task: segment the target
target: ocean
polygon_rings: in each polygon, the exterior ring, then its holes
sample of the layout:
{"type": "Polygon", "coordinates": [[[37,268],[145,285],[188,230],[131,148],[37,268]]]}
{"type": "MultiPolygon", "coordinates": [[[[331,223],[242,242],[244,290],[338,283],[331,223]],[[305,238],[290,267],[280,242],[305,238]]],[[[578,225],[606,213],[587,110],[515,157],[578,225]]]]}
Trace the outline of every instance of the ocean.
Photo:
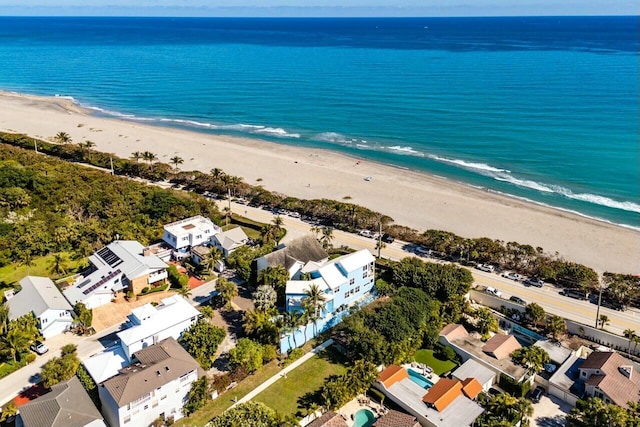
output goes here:
{"type": "Polygon", "coordinates": [[[102,115],[217,134],[248,136],[284,144],[330,149],[368,160],[420,171],[622,225],[640,228],[639,27],[637,17],[393,18],[292,19],[257,18],[46,18],[0,17],[0,89],[42,95],[67,96],[102,115]]]}

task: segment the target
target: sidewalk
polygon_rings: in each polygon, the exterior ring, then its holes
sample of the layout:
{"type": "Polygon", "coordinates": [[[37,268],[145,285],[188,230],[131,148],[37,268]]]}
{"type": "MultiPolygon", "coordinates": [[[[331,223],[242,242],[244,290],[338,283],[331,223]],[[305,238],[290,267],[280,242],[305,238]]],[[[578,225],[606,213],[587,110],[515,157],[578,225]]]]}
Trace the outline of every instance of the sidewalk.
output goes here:
{"type": "Polygon", "coordinates": [[[311,358],[315,356],[328,347],[333,344],[333,340],[329,339],[311,351],[292,363],[281,371],[264,382],[231,406],[232,407],[242,403],[245,403],[255,397],[273,384],[282,377],[286,377],[286,374],[304,363],[311,358]]]}

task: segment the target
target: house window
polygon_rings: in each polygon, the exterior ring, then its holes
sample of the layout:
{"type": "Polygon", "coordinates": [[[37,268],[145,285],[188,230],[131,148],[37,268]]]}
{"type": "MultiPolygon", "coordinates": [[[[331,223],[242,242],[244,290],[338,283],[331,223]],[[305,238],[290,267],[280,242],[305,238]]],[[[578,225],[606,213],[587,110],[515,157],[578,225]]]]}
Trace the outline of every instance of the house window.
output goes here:
{"type": "Polygon", "coordinates": [[[160,400],[165,400],[167,397],[167,395],[165,395],[161,397],[160,400]]]}
{"type": "Polygon", "coordinates": [[[368,275],[369,273],[365,271],[365,273],[364,271],[362,278],[363,276],[363,279],[367,277],[368,277],[368,275]]]}
{"type": "Polygon", "coordinates": [[[43,324],[47,323],[47,319],[46,318],[42,318],[41,321],[42,325],[43,324]]]}
{"type": "Polygon", "coordinates": [[[340,288],[338,287],[336,288],[334,293],[337,294],[340,292],[340,288]]]}
{"type": "Polygon", "coordinates": [[[360,286],[357,286],[355,289],[355,293],[358,293],[360,290],[360,286]]]}
{"type": "Polygon", "coordinates": [[[147,410],[149,407],[148,403],[146,406],[145,404],[143,410],[147,410]]]}
{"type": "Polygon", "coordinates": [[[351,279],[350,280],[350,286],[354,285],[355,281],[355,279],[353,278],[351,279]]]}
{"type": "Polygon", "coordinates": [[[124,422],[125,424],[130,422],[131,421],[131,417],[130,416],[126,416],[124,419],[124,422]]]}
{"type": "Polygon", "coordinates": [[[582,377],[586,377],[587,375],[586,371],[582,371],[581,375],[582,377]]]}
{"type": "Polygon", "coordinates": [[[202,235],[198,235],[197,234],[196,239],[201,239],[202,237],[202,235]]]}
{"type": "Polygon", "coordinates": [[[345,291],[344,297],[345,299],[349,297],[349,291],[347,291],[346,293],[345,291]]]}

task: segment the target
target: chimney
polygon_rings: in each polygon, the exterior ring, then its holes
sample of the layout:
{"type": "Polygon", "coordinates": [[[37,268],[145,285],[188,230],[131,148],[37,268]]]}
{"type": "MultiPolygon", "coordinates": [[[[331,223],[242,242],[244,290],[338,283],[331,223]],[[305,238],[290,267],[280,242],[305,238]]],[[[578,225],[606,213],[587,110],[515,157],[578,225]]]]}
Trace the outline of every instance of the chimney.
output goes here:
{"type": "Polygon", "coordinates": [[[620,366],[619,369],[620,373],[629,379],[632,379],[633,367],[629,365],[623,365],[625,366],[620,366]]]}
{"type": "Polygon", "coordinates": [[[145,248],[142,253],[144,257],[150,256],[151,254],[151,250],[149,248],[145,248]]]}

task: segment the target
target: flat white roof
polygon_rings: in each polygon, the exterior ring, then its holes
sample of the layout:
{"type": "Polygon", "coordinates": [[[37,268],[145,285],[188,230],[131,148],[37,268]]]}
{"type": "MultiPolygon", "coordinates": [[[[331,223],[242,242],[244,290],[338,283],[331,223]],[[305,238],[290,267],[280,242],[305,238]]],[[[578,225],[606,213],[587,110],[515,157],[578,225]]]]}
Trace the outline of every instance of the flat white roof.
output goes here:
{"type": "MultiPolygon", "coordinates": [[[[116,334],[124,345],[128,346],[135,342],[154,335],[177,324],[187,320],[195,316],[199,316],[200,312],[185,299],[177,294],[173,296],[162,300],[162,304],[155,307],[156,313],[148,317],[143,321],[141,325],[136,325],[116,334]]],[[[137,308],[147,314],[151,313],[151,310],[143,307],[137,308]]]]}
{"type": "Polygon", "coordinates": [[[486,384],[497,375],[496,373],[478,362],[471,358],[470,358],[452,373],[453,377],[462,381],[468,378],[476,378],[483,387],[486,384]]]}
{"type": "MultiPolygon", "coordinates": [[[[322,278],[318,278],[310,281],[295,280],[291,281],[287,281],[286,286],[286,294],[296,295],[304,295],[309,288],[312,283],[318,285],[319,289],[326,294],[329,289],[329,288],[325,282],[322,278]]],[[[327,294],[327,299],[332,299],[334,296],[327,294]]]]}
{"type": "Polygon", "coordinates": [[[191,217],[164,225],[165,230],[174,235],[185,233],[192,233],[199,229],[201,231],[209,229],[213,232],[219,229],[210,219],[200,215],[191,217]]]}
{"type": "Polygon", "coordinates": [[[87,371],[97,384],[98,384],[118,374],[119,370],[129,365],[129,363],[123,349],[119,346],[114,346],[92,356],[86,359],[82,362],[87,371]]]}
{"type": "Polygon", "coordinates": [[[345,255],[334,260],[336,262],[340,264],[347,272],[351,272],[356,270],[362,267],[375,261],[374,257],[369,250],[363,249],[356,252],[349,254],[345,255]]]}

